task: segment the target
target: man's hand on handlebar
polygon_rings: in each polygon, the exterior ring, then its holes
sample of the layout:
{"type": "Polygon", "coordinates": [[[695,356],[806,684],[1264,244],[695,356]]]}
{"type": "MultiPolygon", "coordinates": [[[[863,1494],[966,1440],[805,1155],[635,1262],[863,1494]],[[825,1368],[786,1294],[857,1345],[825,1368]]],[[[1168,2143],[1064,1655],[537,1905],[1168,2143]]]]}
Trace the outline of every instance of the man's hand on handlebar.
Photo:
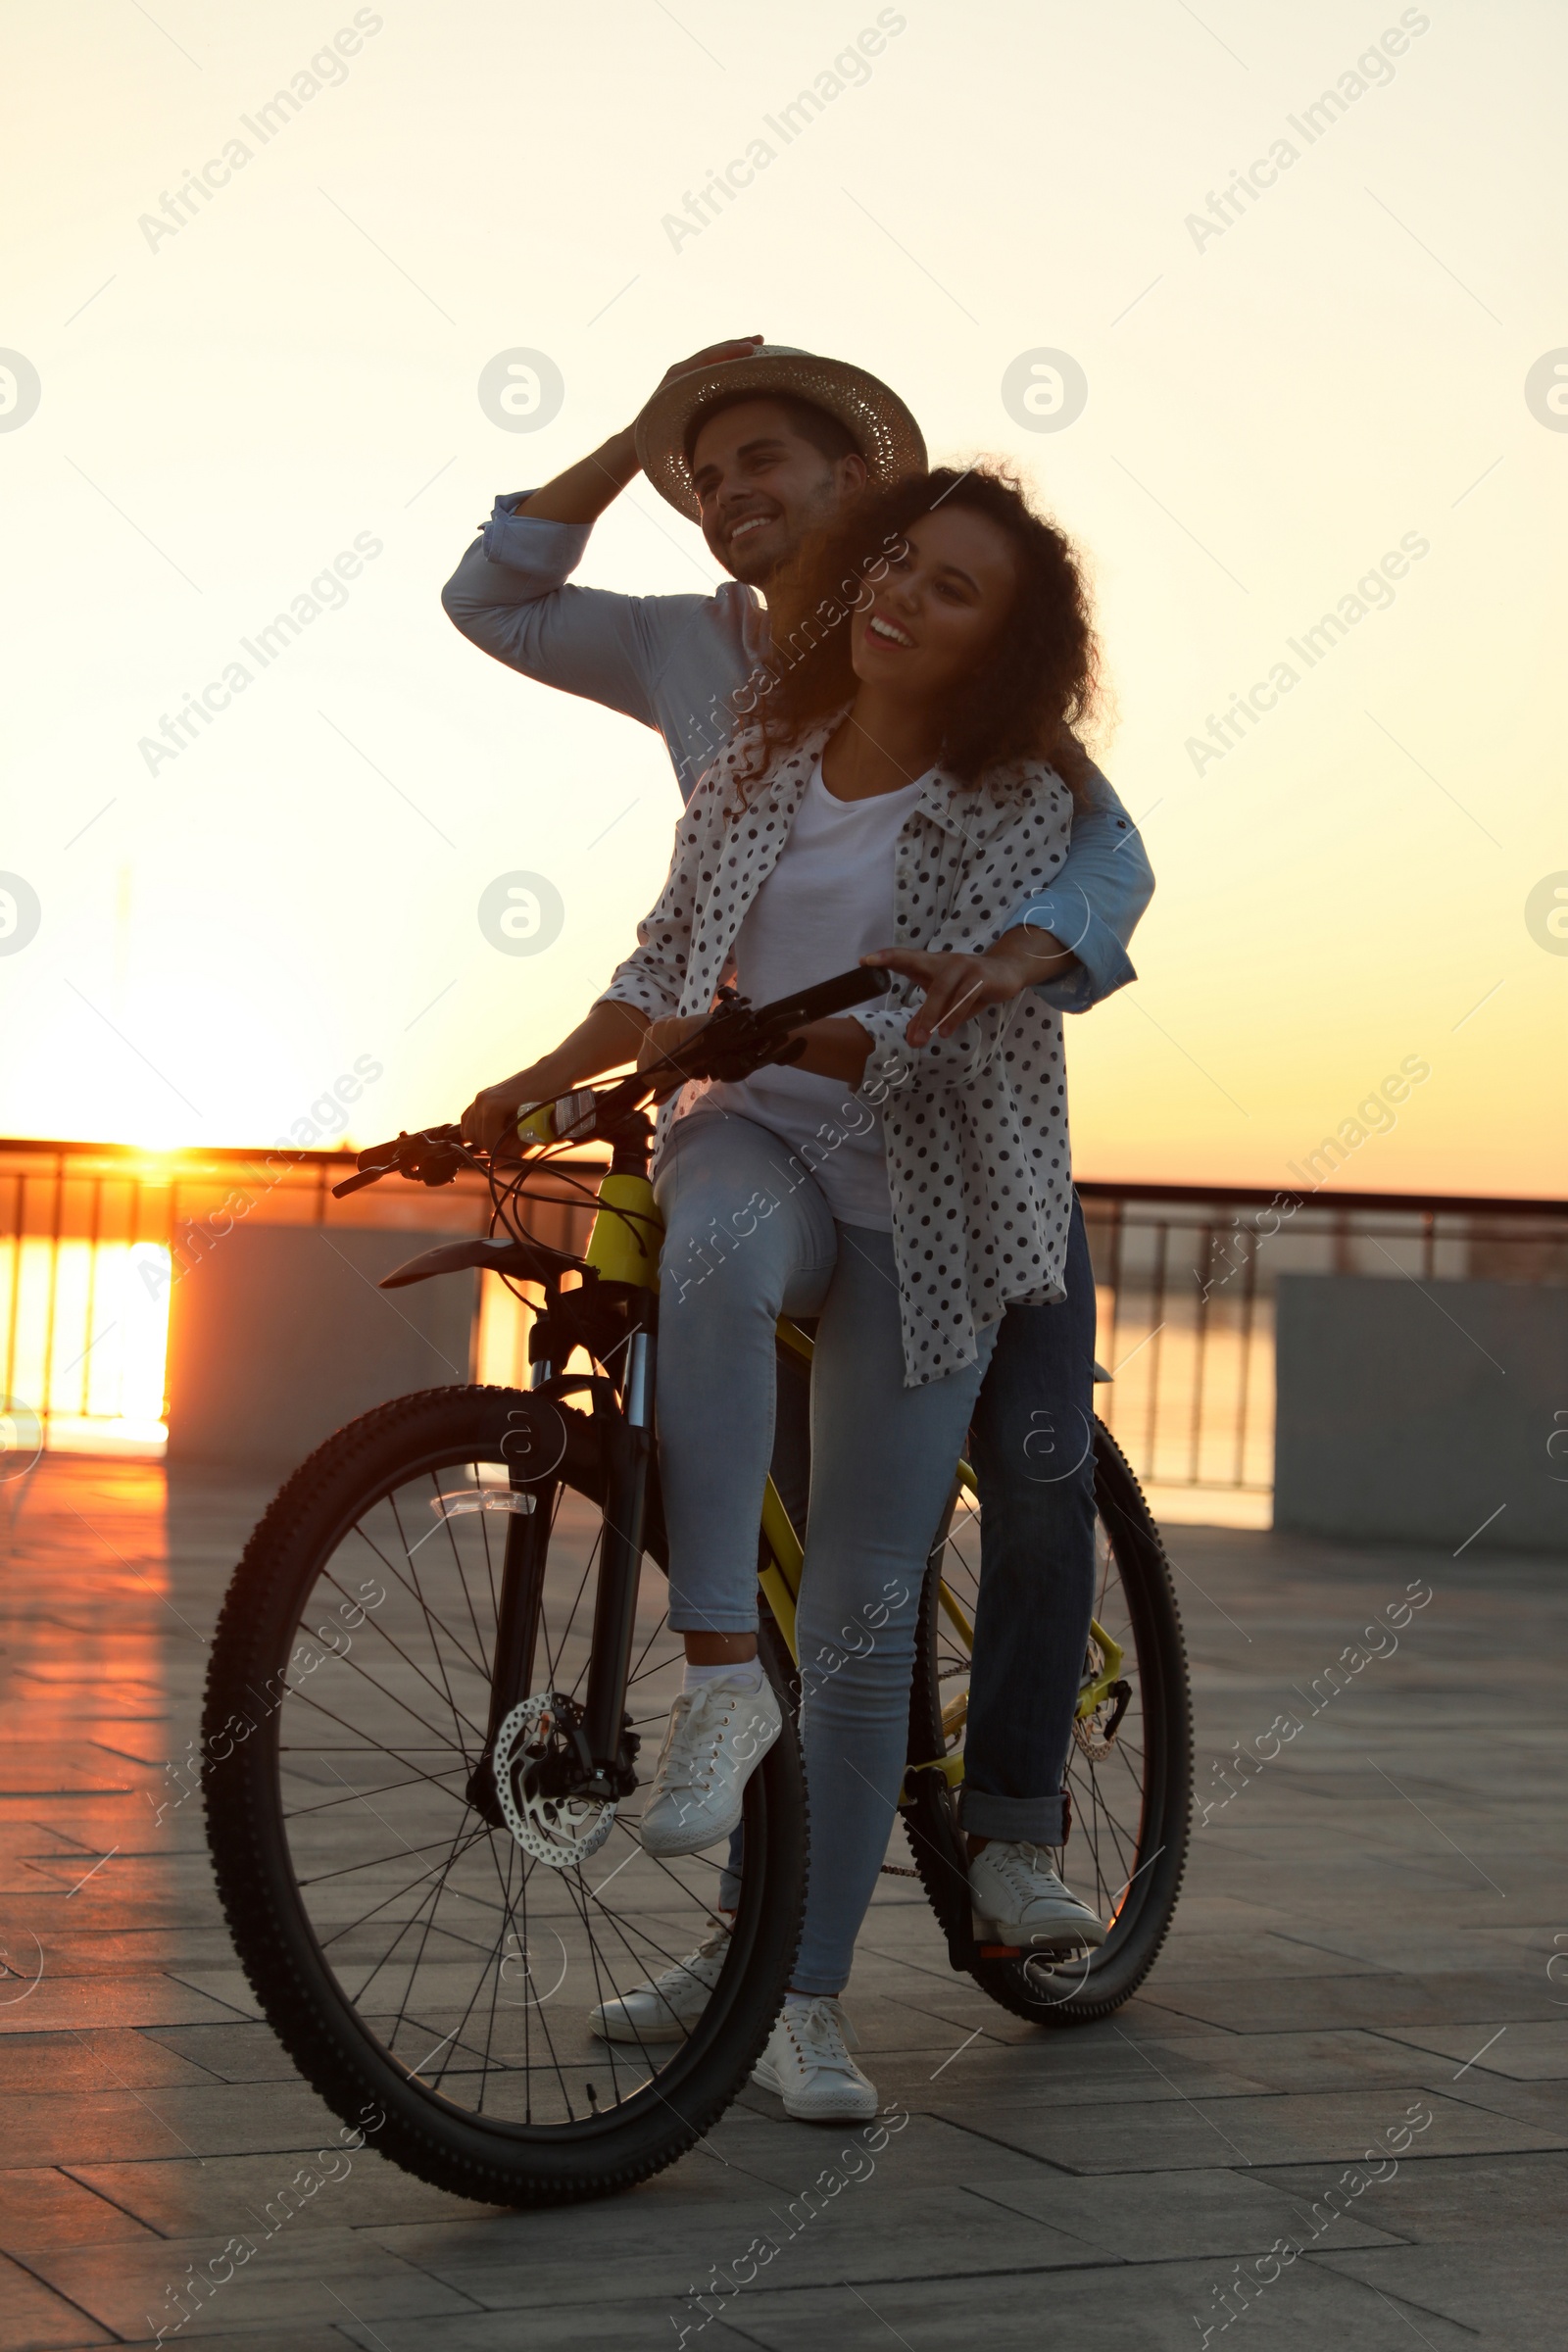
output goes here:
{"type": "Polygon", "coordinates": [[[1004,934],[984,954],[927,953],[895,949],[875,952],[861,958],[862,963],[899,972],[924,989],[923,1001],[912,1015],[906,1034],[908,1047],[919,1050],[935,1037],[946,1039],[987,1005],[1013,1002],[1027,987],[1064,975],[1077,959],[1051,932],[1030,926],[1017,926],[1004,934]]]}

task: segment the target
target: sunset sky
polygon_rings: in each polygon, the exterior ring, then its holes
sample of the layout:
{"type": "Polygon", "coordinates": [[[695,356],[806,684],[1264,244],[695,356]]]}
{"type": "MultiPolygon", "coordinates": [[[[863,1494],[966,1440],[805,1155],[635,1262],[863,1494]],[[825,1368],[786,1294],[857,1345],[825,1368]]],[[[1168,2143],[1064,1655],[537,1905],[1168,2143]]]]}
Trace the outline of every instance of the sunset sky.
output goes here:
{"type": "MultiPolygon", "coordinates": [[[[1568,274],[1559,134],[1568,22],[1558,7],[1132,1],[1120,10],[817,0],[763,13],[730,0],[610,0],[602,10],[287,0],[241,12],[209,0],[85,0],[9,20],[13,122],[0,159],[12,260],[0,320],[0,476],[7,514],[5,813],[0,849],[0,1134],[257,1145],[305,1127],[340,1073],[380,1065],[347,1115],[358,1142],[443,1118],[577,1020],[662,880],[678,797],[658,738],[486,662],[444,618],[438,592],[497,493],[538,483],[629,419],[667,365],[703,343],[748,331],[863,363],[908,399],[939,461],[996,455],[1019,466],[1091,563],[1113,695],[1099,753],[1148,841],[1159,890],[1133,946],[1139,983],[1068,1029],[1075,1163],[1090,1177],[1276,1184],[1404,1062],[1431,1069],[1337,1179],[1357,1189],[1558,1193],[1568,1131],[1568,803],[1559,739],[1568,454],[1568,274]],[[500,955],[479,928],[486,887],[520,869],[560,892],[561,936],[536,957],[500,955]],[[481,371],[514,349],[546,354],[564,385],[559,414],[535,432],[505,431],[479,404],[481,371]],[[1034,431],[1003,395],[1010,368],[1065,352],[1088,382],[1081,415],[1034,431]],[[698,228],[688,202],[759,142],[752,183],[698,228]],[[178,754],[138,748],[239,664],[178,754]],[[256,637],[300,598],[322,609],[264,663],[256,637]]],[[[646,592],[692,590],[719,576],[696,533],[640,481],[597,529],[581,580],[646,592]]]]}

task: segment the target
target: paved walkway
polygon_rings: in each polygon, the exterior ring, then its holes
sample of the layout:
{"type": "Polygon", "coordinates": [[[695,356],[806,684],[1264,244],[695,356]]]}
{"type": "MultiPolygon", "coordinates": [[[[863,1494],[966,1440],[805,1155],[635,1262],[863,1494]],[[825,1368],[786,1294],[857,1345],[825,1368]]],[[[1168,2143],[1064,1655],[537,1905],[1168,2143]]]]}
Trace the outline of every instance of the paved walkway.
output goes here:
{"type": "MultiPolygon", "coordinates": [[[[1107,2025],[1052,2034],[1019,2025],[952,1973],[913,1885],[884,1879],[849,1995],[874,2080],[911,2118],[869,2169],[852,2135],[797,2126],[751,2092],[698,2153],[626,2199],[539,2216],[493,2212],[433,2191],[368,2151],[318,2192],[168,2341],[286,2346],[289,2352],[500,2352],[751,2345],[776,2352],[1031,2346],[1191,2352],[1223,2332],[1251,2346],[1392,2352],[1495,2345],[1530,2352],[1567,2341],[1568,1955],[1562,1672],[1568,1652],[1568,1578],[1545,1563],[1333,1549],[1246,1532],[1181,1529],[1173,1537],[1198,1690],[1199,1788],[1214,1808],[1196,1843],[1177,1928],[1145,1994],[1107,2025]],[[1321,1679],[1369,1623],[1413,1585],[1435,1596],[1331,1701],[1321,1679]],[[723,2281],[815,2182],[823,2208],[736,2294],[723,2281]],[[1287,1708],[1305,1728],[1228,1801],[1217,1759],[1261,1747],[1287,1708]]],[[[69,2347],[145,2341],[178,2317],[180,2283],[211,2269],[336,2127],[251,2010],[212,1892],[195,1803],[154,1817],[195,1723],[208,1630],[259,1496],[140,1467],[52,1459],[0,1494],[5,1551],[0,1933],[0,2345],[69,2347]]]]}

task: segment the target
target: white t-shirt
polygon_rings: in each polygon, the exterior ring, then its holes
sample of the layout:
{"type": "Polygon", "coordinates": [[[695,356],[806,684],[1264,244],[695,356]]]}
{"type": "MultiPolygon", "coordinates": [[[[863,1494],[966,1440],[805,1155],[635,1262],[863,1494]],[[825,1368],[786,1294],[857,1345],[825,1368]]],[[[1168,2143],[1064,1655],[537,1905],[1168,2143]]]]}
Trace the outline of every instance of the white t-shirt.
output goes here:
{"type": "MultiPolygon", "coordinates": [[[[848,802],[830,794],[815,761],[788,840],[743,921],[735,942],[736,986],[757,1006],[851,968],[862,954],[894,944],[896,841],[925,778],[882,796],[848,802]]],[[[741,1083],[713,1083],[702,1102],[753,1119],[782,1138],[816,1179],[837,1221],[890,1232],[892,1219],[881,1113],[856,1098],[847,1083],[785,1066],[767,1067],[741,1083]]]]}

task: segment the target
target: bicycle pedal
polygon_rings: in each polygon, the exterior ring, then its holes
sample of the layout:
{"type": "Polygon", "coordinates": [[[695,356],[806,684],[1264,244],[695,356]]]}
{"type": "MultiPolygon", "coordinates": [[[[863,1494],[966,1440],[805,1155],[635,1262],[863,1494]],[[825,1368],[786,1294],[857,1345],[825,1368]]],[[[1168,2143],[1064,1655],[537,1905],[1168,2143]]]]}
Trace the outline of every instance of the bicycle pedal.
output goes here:
{"type": "Polygon", "coordinates": [[[1023,1943],[986,1940],[990,1924],[976,1918],[973,1924],[974,1951],[982,1959],[1017,1960],[1027,1958],[1037,1960],[1048,1966],[1058,1966],[1082,1958],[1087,1947],[1068,1933],[1040,1933],[1023,1943]]]}

